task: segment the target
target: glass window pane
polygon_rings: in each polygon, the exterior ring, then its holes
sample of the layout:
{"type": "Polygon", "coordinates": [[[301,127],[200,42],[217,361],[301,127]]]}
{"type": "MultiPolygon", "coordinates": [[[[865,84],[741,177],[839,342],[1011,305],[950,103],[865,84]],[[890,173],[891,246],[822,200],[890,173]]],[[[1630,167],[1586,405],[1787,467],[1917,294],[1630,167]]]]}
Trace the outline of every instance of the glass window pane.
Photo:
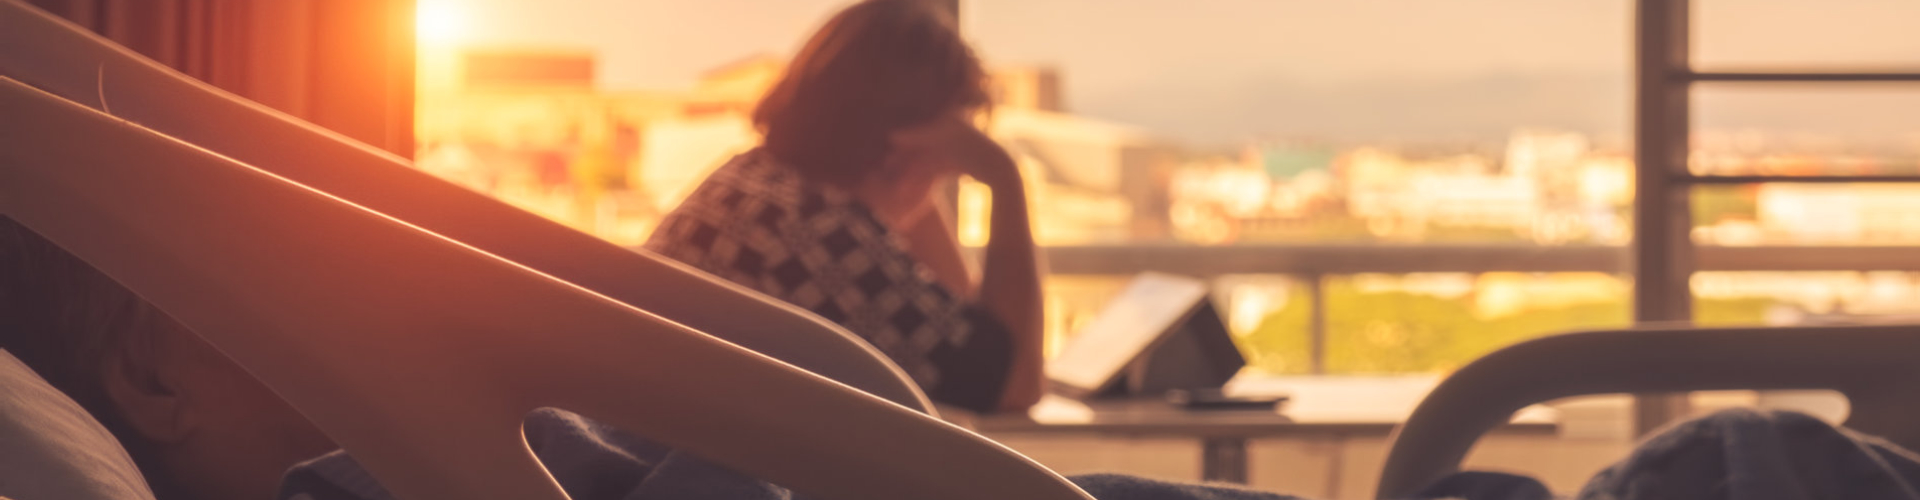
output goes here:
{"type": "MultiPolygon", "coordinates": [[[[1030,177],[1040,241],[1052,245],[1170,242],[1201,244],[1286,243],[1623,243],[1630,168],[1624,142],[1628,107],[1628,2],[1542,2],[1522,0],[1279,2],[1252,0],[1147,1],[1143,0],[976,0],[962,3],[966,30],[995,71],[1001,104],[994,114],[994,133],[1019,156],[1030,177]]],[[[979,189],[961,189],[962,234],[984,235],[979,189]]]]}
{"type": "Polygon", "coordinates": [[[1314,364],[1310,340],[1310,319],[1314,298],[1306,282],[1297,277],[1247,274],[1225,276],[1216,280],[1215,299],[1252,372],[1262,374],[1293,374],[1312,373],[1314,364]]]}
{"type": "Polygon", "coordinates": [[[1696,322],[1705,325],[1789,325],[1901,321],[1910,322],[1920,318],[1920,273],[1904,271],[1832,272],[1798,272],[1749,271],[1745,272],[1697,272],[1690,282],[1696,298],[1696,322]]]}
{"type": "Polygon", "coordinates": [[[419,3],[419,29],[416,167],[576,228],[627,246],[643,242],[657,218],[672,207],[712,169],[758,140],[746,117],[764,90],[782,71],[787,56],[819,22],[845,2],[835,0],[626,2],[622,0],[569,0],[562,2],[511,0],[424,0],[419,3]]]}
{"type": "MultiPolygon", "coordinates": [[[[997,102],[988,130],[1017,157],[1027,177],[1039,241],[1046,245],[1270,246],[1280,262],[1288,245],[1347,244],[1623,245],[1628,239],[1633,172],[1627,143],[1629,2],[1540,2],[1533,0],[1274,2],[1259,0],[962,0],[963,28],[985,60],[997,102]]],[[[806,35],[846,0],[693,0],[668,2],[479,0],[422,0],[418,167],[610,240],[632,246],[710,170],[758,140],[746,115],[806,35]]],[[[1365,275],[1328,278],[1328,369],[1335,374],[1446,370],[1506,343],[1551,331],[1624,323],[1625,288],[1603,268],[1590,273],[1365,275]]],[[[1268,373],[1308,373],[1314,365],[1309,350],[1310,289],[1301,278],[1229,270],[1211,279],[1222,314],[1255,368],[1268,373]]],[[[1102,307],[1140,265],[1109,276],[1051,276],[1046,281],[1049,345],[1055,347],[1102,307]]],[[[965,183],[953,191],[960,241],[977,246],[986,241],[987,190],[965,183]]]]}
{"type": "Polygon", "coordinates": [[[1694,226],[1693,239],[1697,244],[1728,246],[1805,245],[1854,246],[1895,246],[1920,245],[1920,185],[1898,184],[1845,184],[1769,183],[1756,185],[1710,186],[1696,188],[1693,197],[1694,226]]]}
{"type": "Polygon", "coordinates": [[[1903,0],[1694,0],[1694,55],[1697,68],[1751,68],[1784,69],[1920,67],[1920,39],[1913,36],[1912,19],[1920,19],[1920,3],[1903,0]]]}
{"type": "Polygon", "coordinates": [[[1585,329],[1622,327],[1629,323],[1629,282],[1605,273],[1487,273],[1478,275],[1429,273],[1402,275],[1350,275],[1328,279],[1328,372],[1333,373],[1383,373],[1451,370],[1505,345],[1543,335],[1585,329]]]}
{"type": "MultiPolygon", "coordinates": [[[[1038,236],[1043,244],[1337,242],[1623,243],[1626,160],[1626,3],[1596,2],[1550,6],[1524,0],[1480,0],[1429,6],[1377,0],[1317,4],[1221,0],[1187,2],[963,1],[963,27],[990,67],[997,106],[991,131],[1018,155],[1032,183],[1038,236]],[[1339,51],[1325,50],[1327,40],[1342,40],[1339,51]]],[[[624,2],[573,0],[564,6],[516,0],[432,0],[421,3],[419,167],[619,243],[635,244],[707,171],[756,140],[744,115],[803,37],[842,2],[624,2]]],[[[985,237],[983,190],[965,186],[957,190],[963,241],[979,244],[985,237]]]]}
{"type": "Polygon", "coordinates": [[[1722,85],[1706,85],[1694,91],[1695,132],[1690,167],[1696,174],[1713,175],[1920,175],[1920,85],[1722,85]]]}
{"type": "MultiPolygon", "coordinates": [[[[1498,348],[1537,336],[1585,329],[1622,327],[1629,323],[1629,281],[1601,272],[1561,273],[1438,273],[1341,275],[1327,277],[1323,289],[1327,299],[1325,369],[1327,374],[1369,374],[1447,371],[1498,348]]],[[[1311,340],[1312,291],[1302,279],[1291,275],[1224,275],[1213,280],[1214,301],[1254,374],[1312,374],[1314,363],[1311,340]]],[[[1094,315],[1126,284],[1128,276],[1054,275],[1047,279],[1050,353],[1072,338],[1076,328],[1094,315]]],[[[1703,311],[1712,311],[1715,318],[1726,316],[1716,298],[1703,298],[1703,311]]]]}

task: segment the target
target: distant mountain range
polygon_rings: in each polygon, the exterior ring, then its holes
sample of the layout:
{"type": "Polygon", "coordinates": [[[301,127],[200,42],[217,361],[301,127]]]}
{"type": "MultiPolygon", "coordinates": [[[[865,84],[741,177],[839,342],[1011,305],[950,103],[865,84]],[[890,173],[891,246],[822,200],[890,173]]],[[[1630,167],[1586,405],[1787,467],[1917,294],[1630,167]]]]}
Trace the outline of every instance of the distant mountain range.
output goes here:
{"type": "Polygon", "coordinates": [[[1233,144],[1256,138],[1317,140],[1338,143],[1489,141],[1503,139],[1517,127],[1549,128],[1623,137],[1630,121],[1630,83],[1624,75],[1605,76],[1493,76],[1452,80],[1371,80],[1342,85],[1307,84],[1281,77],[1230,82],[1197,80],[1171,81],[1127,88],[1091,89],[1080,95],[1068,95],[1073,112],[1138,125],[1196,145],[1233,144]]]}

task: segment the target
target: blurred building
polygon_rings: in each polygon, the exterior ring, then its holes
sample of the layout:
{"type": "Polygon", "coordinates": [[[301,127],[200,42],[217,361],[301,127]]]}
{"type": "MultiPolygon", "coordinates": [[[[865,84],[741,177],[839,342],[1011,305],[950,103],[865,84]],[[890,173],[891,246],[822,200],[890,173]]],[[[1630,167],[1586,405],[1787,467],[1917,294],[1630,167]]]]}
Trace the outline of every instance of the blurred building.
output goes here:
{"type": "MultiPolygon", "coordinates": [[[[756,145],[759,137],[750,120],[752,108],[785,71],[785,58],[762,54],[715,67],[686,89],[612,91],[597,88],[594,56],[584,50],[464,49],[439,66],[422,62],[435,77],[424,87],[418,131],[421,142],[418,167],[619,243],[636,244],[644,239],[654,219],[677,204],[693,186],[730,157],[756,145]]],[[[1164,239],[1169,233],[1166,187],[1176,156],[1169,146],[1137,128],[1064,113],[1058,71],[1043,67],[1015,67],[993,70],[989,87],[997,100],[987,130],[1013,153],[1027,174],[1039,240],[1059,244],[1164,239]]],[[[985,242],[985,193],[976,186],[960,189],[960,221],[966,242],[985,242]]]]}
{"type": "Polygon", "coordinates": [[[1344,158],[1347,208],[1352,215],[1363,220],[1371,232],[1382,237],[1419,239],[1435,226],[1493,229],[1519,235],[1530,235],[1535,219],[1541,214],[1545,198],[1540,179],[1528,170],[1497,171],[1490,161],[1476,155],[1454,155],[1436,158],[1410,159],[1383,150],[1361,149],[1344,158]]]}
{"type": "Polygon", "coordinates": [[[1006,66],[993,71],[989,88],[990,96],[999,107],[1054,112],[1066,112],[1059,70],[1048,66],[1006,66]]]}
{"type": "MultiPolygon", "coordinates": [[[[1145,131],[1133,127],[1041,109],[997,106],[990,119],[988,132],[1017,158],[1027,179],[1035,217],[1036,238],[1047,244],[1111,243],[1164,239],[1168,233],[1166,179],[1172,172],[1174,156],[1170,149],[1145,131]]],[[[974,244],[984,243],[986,213],[978,209],[961,213],[962,240],[974,244]]],[[[962,189],[962,208],[979,207],[985,192],[976,187],[962,189]]]]}
{"type": "Polygon", "coordinates": [[[543,50],[517,48],[513,49],[469,49],[462,52],[460,58],[460,86],[472,90],[496,90],[514,92],[553,90],[591,90],[595,87],[597,65],[594,53],[583,50],[543,50]]]}
{"type": "Polygon", "coordinates": [[[1757,220],[1766,241],[1799,244],[1920,244],[1920,198],[1909,186],[1893,185],[1775,184],[1760,185],[1756,192],[1757,220]]]}

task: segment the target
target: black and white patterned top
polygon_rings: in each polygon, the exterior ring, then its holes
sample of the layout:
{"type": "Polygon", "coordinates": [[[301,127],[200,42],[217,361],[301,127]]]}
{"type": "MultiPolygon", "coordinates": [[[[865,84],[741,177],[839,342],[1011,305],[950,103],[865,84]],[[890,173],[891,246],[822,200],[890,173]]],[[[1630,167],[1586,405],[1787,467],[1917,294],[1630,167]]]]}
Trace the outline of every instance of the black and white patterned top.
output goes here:
{"type": "Polygon", "coordinates": [[[905,251],[904,242],[847,191],[810,180],[760,150],[741,154],[714,172],[665,218],[646,244],[648,249],[808,310],[841,325],[872,344],[912,377],[935,401],[977,411],[990,411],[997,405],[1011,365],[1012,343],[1010,329],[984,310],[964,302],[932,278],[932,273],[905,251]]]}

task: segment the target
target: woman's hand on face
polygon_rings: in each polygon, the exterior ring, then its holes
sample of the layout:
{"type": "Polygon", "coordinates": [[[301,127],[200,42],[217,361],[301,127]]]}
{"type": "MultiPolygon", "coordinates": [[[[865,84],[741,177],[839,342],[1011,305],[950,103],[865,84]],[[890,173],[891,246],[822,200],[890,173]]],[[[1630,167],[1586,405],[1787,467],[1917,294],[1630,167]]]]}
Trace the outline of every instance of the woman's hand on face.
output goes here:
{"type": "Polygon", "coordinates": [[[889,159],[892,167],[910,169],[921,169],[943,179],[949,176],[965,174],[992,188],[1018,185],[1021,181],[1017,165],[1009,153],[968,120],[958,116],[952,116],[896,131],[890,137],[893,149],[889,159]]]}
{"type": "Polygon", "coordinates": [[[855,187],[855,193],[890,227],[897,229],[909,227],[935,210],[933,206],[937,187],[957,176],[946,162],[939,161],[927,152],[919,149],[905,150],[895,147],[886,158],[882,168],[872,173],[855,187]]]}

